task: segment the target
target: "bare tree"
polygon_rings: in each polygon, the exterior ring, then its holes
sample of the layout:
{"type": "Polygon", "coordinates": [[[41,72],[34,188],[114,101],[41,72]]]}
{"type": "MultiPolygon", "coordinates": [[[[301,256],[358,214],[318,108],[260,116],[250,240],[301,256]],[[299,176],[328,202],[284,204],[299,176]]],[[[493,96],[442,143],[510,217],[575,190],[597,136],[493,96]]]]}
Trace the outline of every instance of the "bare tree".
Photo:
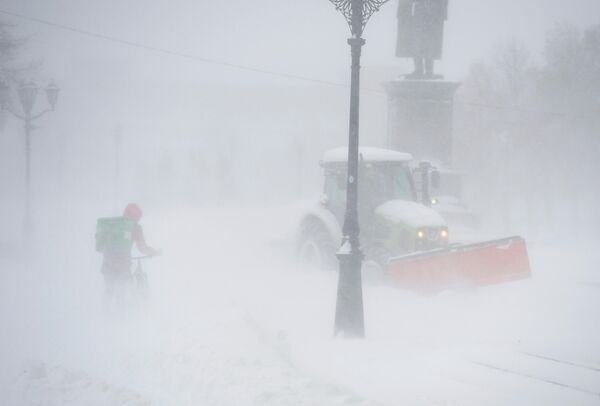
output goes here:
{"type": "Polygon", "coordinates": [[[13,33],[14,26],[4,21],[0,21],[0,69],[3,74],[7,74],[14,69],[14,63],[16,55],[25,41],[21,38],[17,38],[13,33]]]}
{"type": "Polygon", "coordinates": [[[504,81],[509,101],[514,106],[518,106],[522,95],[528,84],[527,75],[530,68],[530,56],[528,51],[514,39],[512,39],[499,47],[495,63],[497,70],[504,81]]]}
{"type": "Polygon", "coordinates": [[[9,82],[16,82],[23,79],[27,75],[32,75],[37,74],[42,62],[24,62],[20,60],[19,55],[24,49],[27,42],[27,38],[16,35],[15,30],[16,26],[14,24],[0,20],[0,79],[9,82]]]}
{"type": "Polygon", "coordinates": [[[522,162],[528,155],[531,133],[525,132],[524,123],[518,108],[522,107],[524,96],[531,88],[531,79],[530,72],[531,68],[529,52],[515,39],[511,39],[498,47],[494,64],[496,70],[501,80],[499,91],[504,97],[504,105],[508,107],[502,113],[504,131],[500,148],[503,152],[500,167],[501,174],[500,179],[501,191],[500,195],[504,227],[509,229],[511,220],[511,202],[517,197],[524,197],[527,203],[529,224],[532,225],[532,204],[531,189],[527,187],[527,178],[519,175],[523,167],[522,162]]]}
{"type": "Polygon", "coordinates": [[[568,193],[573,223],[581,220],[582,210],[594,210],[594,207],[583,207],[598,198],[596,188],[590,187],[595,181],[595,175],[600,168],[597,157],[600,153],[600,146],[597,140],[597,136],[600,125],[599,115],[600,111],[600,24],[582,32],[574,26],[566,24],[559,24],[548,34],[544,54],[546,62],[540,87],[540,99],[543,106],[560,114],[556,119],[561,122],[554,133],[555,144],[553,146],[562,175],[558,178],[561,182],[563,190],[568,193]]]}

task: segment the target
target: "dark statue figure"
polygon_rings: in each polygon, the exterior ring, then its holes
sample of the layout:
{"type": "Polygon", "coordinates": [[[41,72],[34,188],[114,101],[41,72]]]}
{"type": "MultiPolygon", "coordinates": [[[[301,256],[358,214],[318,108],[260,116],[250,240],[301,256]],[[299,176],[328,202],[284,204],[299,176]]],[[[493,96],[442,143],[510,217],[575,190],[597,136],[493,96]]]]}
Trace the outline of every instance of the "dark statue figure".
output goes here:
{"type": "Polygon", "coordinates": [[[406,77],[410,79],[436,79],[442,76],[434,74],[434,61],[441,59],[442,53],[443,33],[444,23],[447,19],[448,0],[399,0],[398,15],[398,28],[396,56],[402,58],[413,58],[415,71],[406,77]]]}

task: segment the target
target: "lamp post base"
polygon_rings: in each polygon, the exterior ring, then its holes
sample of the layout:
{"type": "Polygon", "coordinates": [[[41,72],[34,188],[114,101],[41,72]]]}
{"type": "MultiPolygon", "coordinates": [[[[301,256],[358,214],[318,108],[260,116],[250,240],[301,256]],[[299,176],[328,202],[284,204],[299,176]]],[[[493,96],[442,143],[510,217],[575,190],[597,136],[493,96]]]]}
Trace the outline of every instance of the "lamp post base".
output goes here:
{"type": "Polygon", "coordinates": [[[364,322],[361,271],[363,256],[360,250],[352,249],[347,252],[342,252],[347,243],[342,248],[341,252],[337,254],[339,261],[339,270],[334,333],[335,336],[341,336],[349,338],[363,338],[365,334],[364,322]]]}

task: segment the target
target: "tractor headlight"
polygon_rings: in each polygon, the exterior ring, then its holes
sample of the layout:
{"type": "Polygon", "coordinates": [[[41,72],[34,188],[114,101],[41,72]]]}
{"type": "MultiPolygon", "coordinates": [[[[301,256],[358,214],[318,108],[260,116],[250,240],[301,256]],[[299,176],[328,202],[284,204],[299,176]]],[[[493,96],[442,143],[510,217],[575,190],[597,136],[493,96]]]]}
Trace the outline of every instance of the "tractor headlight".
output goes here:
{"type": "Polygon", "coordinates": [[[425,238],[425,231],[423,230],[418,230],[417,233],[417,238],[422,240],[423,239],[425,238]]]}
{"type": "Polygon", "coordinates": [[[447,228],[446,230],[445,228],[440,231],[440,237],[444,239],[447,239],[449,234],[447,228]]]}

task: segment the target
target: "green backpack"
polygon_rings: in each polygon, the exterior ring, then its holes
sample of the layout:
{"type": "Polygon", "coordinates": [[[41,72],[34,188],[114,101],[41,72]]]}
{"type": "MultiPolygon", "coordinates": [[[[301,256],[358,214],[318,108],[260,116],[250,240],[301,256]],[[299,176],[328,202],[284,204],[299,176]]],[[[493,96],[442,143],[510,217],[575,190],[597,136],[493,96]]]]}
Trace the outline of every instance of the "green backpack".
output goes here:
{"type": "Polygon", "coordinates": [[[100,218],[97,220],[96,233],[96,251],[106,254],[123,253],[129,253],[132,247],[133,243],[135,223],[133,219],[124,216],[120,217],[100,218]]]}

